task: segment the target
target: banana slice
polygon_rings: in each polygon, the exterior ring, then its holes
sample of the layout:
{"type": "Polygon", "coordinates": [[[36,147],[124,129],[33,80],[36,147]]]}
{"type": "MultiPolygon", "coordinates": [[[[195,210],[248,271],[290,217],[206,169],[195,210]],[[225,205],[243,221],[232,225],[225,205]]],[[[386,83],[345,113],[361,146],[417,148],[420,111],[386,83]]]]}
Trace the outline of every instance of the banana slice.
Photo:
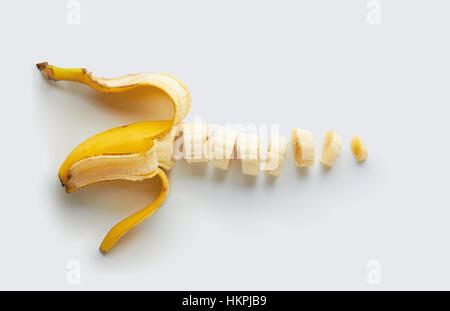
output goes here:
{"type": "Polygon", "coordinates": [[[292,147],[294,155],[295,162],[297,167],[309,167],[314,165],[315,155],[315,148],[313,138],[311,132],[307,130],[295,128],[291,132],[291,139],[292,147]]]}
{"type": "Polygon", "coordinates": [[[212,151],[211,165],[217,168],[225,170],[229,169],[231,163],[231,159],[233,158],[236,141],[237,136],[234,130],[229,128],[224,127],[220,127],[214,137],[211,148],[212,151]]]}
{"type": "Polygon", "coordinates": [[[185,160],[189,163],[209,162],[209,124],[202,122],[193,122],[191,123],[184,123],[183,126],[184,149],[185,155],[185,160]]]}
{"type": "Polygon", "coordinates": [[[171,135],[167,135],[162,138],[156,141],[155,142],[155,150],[157,157],[158,162],[160,167],[164,168],[165,170],[169,170],[173,167],[174,163],[173,154],[173,149],[175,137],[171,135]]]}
{"type": "Polygon", "coordinates": [[[368,150],[365,142],[358,136],[353,136],[351,140],[351,148],[354,155],[357,161],[361,162],[368,158],[368,150]]]}
{"type": "Polygon", "coordinates": [[[287,140],[285,137],[277,135],[272,135],[271,138],[268,149],[268,155],[267,161],[265,164],[264,170],[269,174],[275,176],[279,176],[286,154],[287,148],[287,140]]]}
{"type": "Polygon", "coordinates": [[[342,145],[342,138],[335,132],[331,130],[329,130],[326,134],[324,142],[322,154],[321,159],[321,163],[329,167],[335,166],[334,165],[342,145]]]}
{"type": "Polygon", "coordinates": [[[258,136],[253,134],[246,134],[242,133],[238,135],[237,148],[237,153],[238,157],[241,161],[242,169],[242,173],[250,175],[259,175],[260,171],[260,165],[259,148],[260,142],[258,136]]]}

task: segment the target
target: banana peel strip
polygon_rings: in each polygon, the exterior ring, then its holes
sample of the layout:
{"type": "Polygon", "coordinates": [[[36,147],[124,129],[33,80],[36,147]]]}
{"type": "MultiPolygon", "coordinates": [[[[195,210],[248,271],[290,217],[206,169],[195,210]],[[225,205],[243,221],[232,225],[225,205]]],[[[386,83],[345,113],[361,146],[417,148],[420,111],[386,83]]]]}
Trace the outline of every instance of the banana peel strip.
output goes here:
{"type": "Polygon", "coordinates": [[[162,184],[162,189],[157,199],[145,208],[128,217],[121,221],[112,228],[107,234],[102,242],[100,246],[100,250],[105,253],[109,251],[124,234],[137,225],[145,219],[150,216],[160,207],[167,197],[170,187],[170,183],[168,178],[166,174],[162,169],[158,168],[156,174],[160,177],[162,184]]]}
{"type": "Polygon", "coordinates": [[[68,69],[56,67],[44,62],[36,65],[47,79],[57,81],[62,80],[80,82],[104,93],[119,93],[128,91],[137,87],[144,87],[148,86],[159,88],[169,96],[174,106],[174,114],[172,120],[139,122],[125,126],[114,128],[93,136],[80,144],[72,151],[63,163],[58,174],[62,184],[68,193],[75,191],[79,188],[96,182],[119,179],[134,180],[141,180],[158,176],[162,182],[162,189],[157,199],[145,208],[121,221],[108,232],[100,246],[101,252],[108,252],[125,233],[151,215],[159,208],[166,198],[171,184],[166,174],[160,167],[168,170],[173,166],[172,151],[173,134],[171,129],[184,119],[189,111],[191,103],[190,93],[184,84],[178,79],[170,75],[158,73],[150,73],[134,74],[112,79],[93,76],[87,69],[78,68],[68,69]]]}

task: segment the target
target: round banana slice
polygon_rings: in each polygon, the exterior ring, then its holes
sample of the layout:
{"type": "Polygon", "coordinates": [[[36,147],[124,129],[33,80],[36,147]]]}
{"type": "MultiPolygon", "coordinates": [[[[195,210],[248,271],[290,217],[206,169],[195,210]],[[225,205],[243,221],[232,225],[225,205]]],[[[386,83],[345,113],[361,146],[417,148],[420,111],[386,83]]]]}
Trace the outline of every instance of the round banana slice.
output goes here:
{"type": "Polygon", "coordinates": [[[242,133],[238,135],[237,150],[238,159],[241,159],[242,171],[243,173],[249,175],[259,175],[260,171],[260,166],[259,147],[260,143],[258,135],[253,134],[246,134],[242,133]]]}
{"type": "Polygon", "coordinates": [[[209,124],[202,122],[193,122],[191,123],[184,123],[183,126],[184,150],[185,154],[185,158],[188,163],[209,162],[209,124]]]}
{"type": "Polygon", "coordinates": [[[334,165],[342,145],[342,139],[335,131],[329,130],[326,134],[324,142],[322,154],[321,159],[321,163],[329,167],[335,166],[334,165]]]}
{"type": "Polygon", "coordinates": [[[353,136],[351,140],[351,148],[354,155],[357,161],[361,162],[368,158],[368,150],[365,142],[358,136],[353,136]]]}
{"type": "Polygon", "coordinates": [[[315,148],[313,138],[311,132],[307,130],[297,128],[293,128],[291,132],[291,139],[292,147],[294,155],[295,162],[297,167],[309,167],[314,165],[315,155],[315,148]]]}
{"type": "Polygon", "coordinates": [[[272,135],[270,141],[268,149],[267,160],[265,164],[264,170],[269,174],[275,176],[279,176],[286,154],[287,148],[287,140],[285,137],[277,135],[272,135]]]}
{"type": "Polygon", "coordinates": [[[214,137],[211,148],[211,165],[217,168],[225,170],[229,169],[231,163],[231,159],[233,158],[237,135],[233,129],[224,127],[220,127],[214,137]]]}

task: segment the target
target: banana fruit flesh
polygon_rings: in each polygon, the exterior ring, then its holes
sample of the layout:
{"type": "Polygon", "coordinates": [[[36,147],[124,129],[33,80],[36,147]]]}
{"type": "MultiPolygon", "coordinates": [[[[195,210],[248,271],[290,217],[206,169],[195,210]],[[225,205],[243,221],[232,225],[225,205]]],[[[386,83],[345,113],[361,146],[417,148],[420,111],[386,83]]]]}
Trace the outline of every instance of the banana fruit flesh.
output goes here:
{"type": "Polygon", "coordinates": [[[107,79],[94,76],[85,69],[67,69],[51,66],[46,63],[40,63],[36,66],[49,80],[68,80],[82,83],[102,92],[113,93],[125,92],[138,87],[157,87],[169,95],[174,108],[174,114],[172,120],[158,121],[148,121],[140,122],[107,130],[84,141],[73,150],[62,164],[58,174],[61,182],[69,194],[81,187],[98,182],[119,179],[131,180],[136,181],[159,176],[162,182],[162,189],[157,199],[150,205],[125,219],[112,228],[105,237],[100,247],[100,251],[107,252],[112,248],[121,236],[153,213],[164,201],[167,196],[170,185],[167,175],[161,168],[170,169],[173,165],[172,150],[174,137],[172,131],[185,117],[190,109],[191,101],[190,95],[184,84],[176,78],[166,74],[152,73],[135,74],[113,79],[107,79]]]}
{"type": "Polygon", "coordinates": [[[265,164],[264,170],[269,174],[275,176],[279,176],[286,154],[287,150],[287,140],[285,137],[277,135],[272,135],[270,139],[270,143],[269,143],[267,160],[265,164]]]}
{"type": "Polygon", "coordinates": [[[217,132],[212,142],[211,149],[211,162],[210,162],[212,166],[223,170],[228,170],[231,164],[231,160],[234,156],[234,152],[237,136],[234,130],[230,128],[224,127],[220,127],[217,132]]]}
{"type": "Polygon", "coordinates": [[[365,142],[358,136],[353,136],[351,140],[351,148],[354,155],[357,161],[361,162],[368,158],[368,150],[365,142]]]}
{"type": "Polygon", "coordinates": [[[291,139],[292,147],[294,155],[295,162],[297,167],[309,167],[314,165],[315,155],[315,148],[313,138],[311,132],[307,130],[297,128],[293,128],[291,132],[291,139]]]}
{"type": "Polygon", "coordinates": [[[321,159],[321,163],[329,167],[333,167],[335,163],[340,151],[342,144],[342,138],[334,131],[330,130],[326,133],[325,137],[322,154],[321,159]]]}

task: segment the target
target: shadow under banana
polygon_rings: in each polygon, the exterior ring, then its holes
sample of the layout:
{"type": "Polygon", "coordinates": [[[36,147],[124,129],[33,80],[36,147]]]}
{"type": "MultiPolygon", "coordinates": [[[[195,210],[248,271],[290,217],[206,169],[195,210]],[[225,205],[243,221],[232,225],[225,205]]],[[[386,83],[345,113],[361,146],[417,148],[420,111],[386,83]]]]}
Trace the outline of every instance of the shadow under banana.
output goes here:
{"type": "Polygon", "coordinates": [[[161,180],[162,188],[158,197],[150,205],[119,222],[107,233],[100,246],[101,252],[108,252],[125,233],[151,215],[162,205],[168,195],[170,183],[165,171],[171,169],[174,163],[172,153],[175,136],[172,131],[186,116],[190,109],[191,101],[189,92],[184,84],[178,79],[170,75],[158,73],[150,73],[134,74],[112,79],[108,79],[94,76],[85,69],[67,69],[55,67],[44,62],[37,64],[38,69],[44,74],[47,79],[56,81],[60,80],[73,81],[85,84],[101,92],[108,93],[121,93],[143,87],[156,88],[166,93],[173,104],[173,116],[171,120],[137,122],[132,124],[111,129],[98,134],[86,140],[79,145],[70,153],[61,166],[58,174],[60,180],[66,191],[70,193],[80,188],[97,182],[120,179],[137,181],[158,176],[161,180]]]}

